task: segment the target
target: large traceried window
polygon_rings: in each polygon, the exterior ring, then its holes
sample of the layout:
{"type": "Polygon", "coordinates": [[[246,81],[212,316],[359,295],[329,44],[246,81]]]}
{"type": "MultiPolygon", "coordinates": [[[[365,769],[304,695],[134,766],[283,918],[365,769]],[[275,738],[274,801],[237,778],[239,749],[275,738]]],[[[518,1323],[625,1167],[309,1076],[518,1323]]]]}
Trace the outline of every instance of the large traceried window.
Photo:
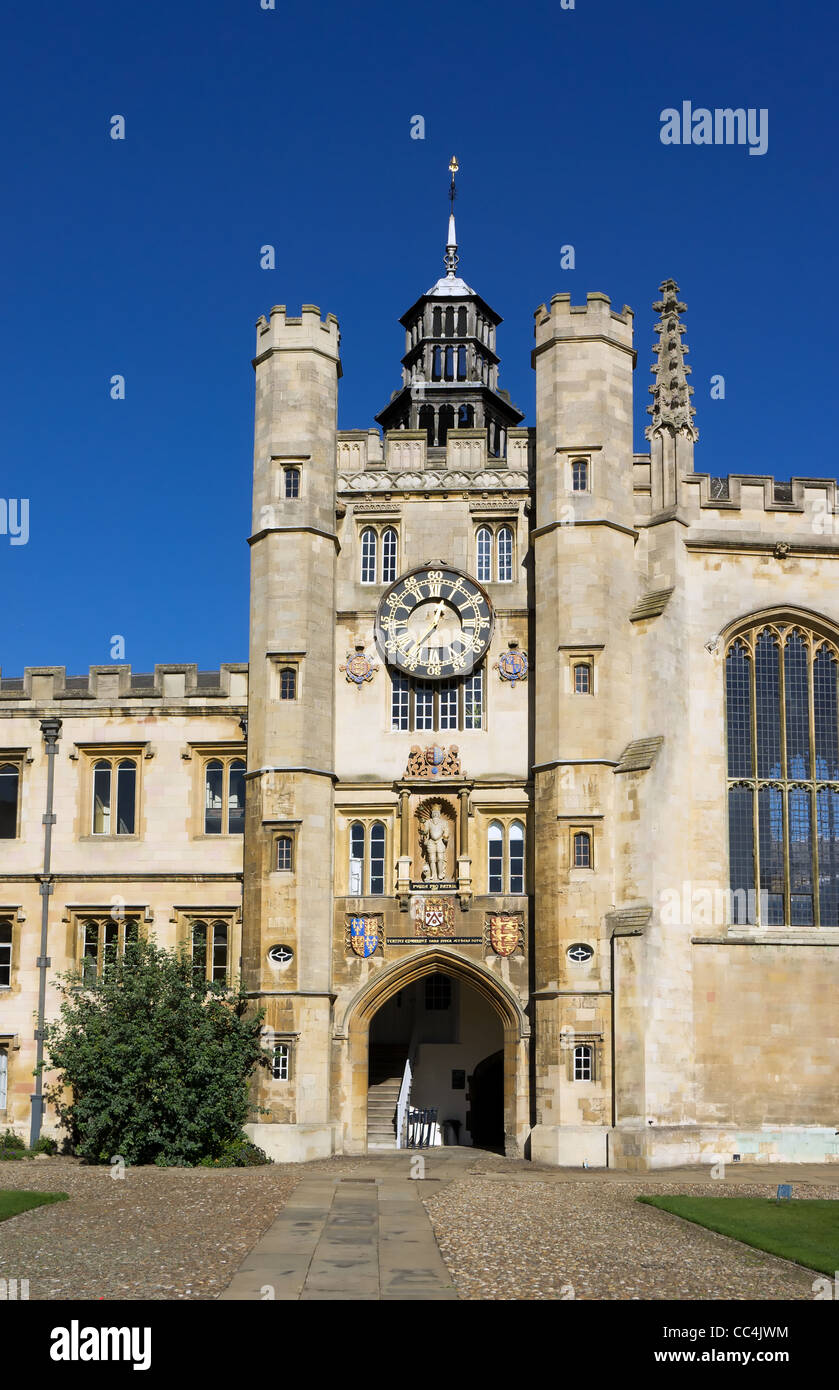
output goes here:
{"type": "Polygon", "coordinates": [[[837,692],[839,648],[833,641],[801,625],[778,620],[759,623],[731,640],[726,655],[726,693],[729,865],[733,924],[798,927],[839,925],[839,696],[837,692]]]}

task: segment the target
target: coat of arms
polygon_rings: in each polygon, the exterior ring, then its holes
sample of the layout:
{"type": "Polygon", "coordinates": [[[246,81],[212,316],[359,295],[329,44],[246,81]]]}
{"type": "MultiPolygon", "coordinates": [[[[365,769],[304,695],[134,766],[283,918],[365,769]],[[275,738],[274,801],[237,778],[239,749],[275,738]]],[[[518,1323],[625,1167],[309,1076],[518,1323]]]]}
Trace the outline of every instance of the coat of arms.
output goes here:
{"type": "Polygon", "coordinates": [[[363,958],[367,958],[374,954],[380,944],[381,920],[376,917],[366,917],[354,916],[349,919],[349,944],[356,955],[363,958]]]}
{"type": "Polygon", "coordinates": [[[358,690],[363,684],[371,680],[378,669],[378,664],[365,654],[363,645],[356,644],[355,652],[348,652],[346,663],[340,665],[339,669],[345,672],[347,681],[355,684],[358,690]]]}
{"type": "Polygon", "coordinates": [[[434,897],[428,897],[418,902],[414,917],[416,934],[431,937],[444,937],[453,935],[455,924],[454,917],[455,909],[453,900],[434,897]]]}
{"type": "Polygon", "coordinates": [[[517,682],[526,680],[528,673],[528,659],[526,653],[512,647],[500,654],[495,664],[501,679],[508,681],[514,687],[517,682]]]}
{"type": "Polygon", "coordinates": [[[523,922],[520,915],[500,914],[490,915],[488,922],[489,943],[496,954],[505,957],[511,956],[520,946],[523,922]]]}

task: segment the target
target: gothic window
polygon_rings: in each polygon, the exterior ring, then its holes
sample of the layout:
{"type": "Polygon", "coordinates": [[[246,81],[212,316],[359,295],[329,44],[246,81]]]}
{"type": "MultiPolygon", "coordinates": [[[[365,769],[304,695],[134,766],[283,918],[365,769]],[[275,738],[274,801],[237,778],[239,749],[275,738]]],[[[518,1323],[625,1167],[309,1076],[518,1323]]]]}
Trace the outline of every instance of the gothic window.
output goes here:
{"type": "Polygon", "coordinates": [[[508,835],[509,855],[509,890],[511,894],[524,894],[524,828],[520,821],[513,821],[510,826],[508,835]]]}
{"type": "Polygon", "coordinates": [[[583,694],[587,695],[591,693],[591,667],[589,663],[586,662],[582,663],[578,663],[574,665],[574,690],[576,694],[583,694]]]}
{"type": "Polygon", "coordinates": [[[350,828],[349,890],[350,896],[360,896],[363,892],[365,836],[365,828],[361,822],[353,822],[350,828]]]}
{"type": "Polygon", "coordinates": [[[458,428],[469,428],[473,427],[474,421],[474,406],[467,404],[463,404],[459,407],[458,414],[458,428]]]}
{"type": "Polygon", "coordinates": [[[766,621],[736,635],[726,652],[726,706],[729,858],[732,923],[771,926],[839,926],[839,698],[836,691],[839,648],[833,641],[800,625],[766,621]]]}
{"type": "Polygon", "coordinates": [[[11,919],[0,919],[0,989],[10,987],[11,981],[11,966],[13,929],[11,919]]]}
{"type": "Polygon", "coordinates": [[[512,582],[513,572],[513,534],[511,528],[503,525],[498,532],[497,539],[497,576],[499,582],[512,582]]]}
{"type": "Polygon", "coordinates": [[[465,345],[457,347],[457,379],[461,381],[466,380],[467,374],[467,353],[465,345]]]}
{"type": "Polygon", "coordinates": [[[191,948],[193,980],[197,984],[209,981],[227,983],[229,963],[229,942],[230,930],[229,923],[220,919],[210,920],[193,920],[191,927],[191,948]]]}
{"type": "Polygon", "coordinates": [[[293,860],[292,847],[293,843],[291,835],[280,835],[277,840],[277,854],[276,867],[278,871],[291,871],[293,866],[293,860]]]}
{"type": "Polygon", "coordinates": [[[397,569],[397,532],[393,527],[387,527],[382,534],[382,583],[391,583],[396,579],[397,569]]]}
{"type": "Polygon", "coordinates": [[[573,1063],[573,1073],[575,1081],[593,1081],[593,1047],[588,1044],[574,1046],[573,1063]]]}
{"type": "Polygon", "coordinates": [[[503,828],[499,822],[493,820],[488,829],[488,892],[498,894],[503,893],[503,828]]]}
{"type": "Polygon", "coordinates": [[[477,577],[480,582],[487,582],[492,579],[492,533],[488,527],[482,525],[477,534],[477,577]]]}
{"type": "Polygon", "coordinates": [[[574,459],[571,466],[572,472],[572,490],[576,492],[583,492],[587,491],[589,486],[588,477],[588,461],[583,459],[574,459]]]}
{"type": "Polygon", "coordinates": [[[445,367],[444,376],[446,381],[453,381],[455,373],[454,370],[454,359],[455,349],[450,346],[445,349],[445,367]]]}
{"type": "Polygon", "coordinates": [[[282,667],[279,673],[279,695],[281,700],[296,700],[296,679],[297,673],[295,667],[282,667]]]}
{"type": "Polygon", "coordinates": [[[465,336],[467,332],[467,310],[465,306],[463,306],[458,309],[457,323],[457,332],[459,336],[465,336]]]}
{"type": "Polygon", "coordinates": [[[434,307],[432,314],[432,336],[437,337],[442,336],[442,311],[440,307],[434,307]]]}
{"type": "Polygon", "coordinates": [[[213,757],[205,764],[204,834],[242,834],[244,830],[245,782],[246,765],[243,759],[213,757]]]}
{"type": "Polygon", "coordinates": [[[578,831],[573,834],[573,868],[591,868],[591,834],[586,831],[578,831]]]}
{"type": "Polygon", "coordinates": [[[440,346],[435,346],[433,350],[432,359],[432,381],[440,381],[442,373],[442,365],[443,351],[440,346]]]}
{"type": "Polygon", "coordinates": [[[439,409],[438,416],[438,442],[441,446],[445,444],[449,430],[454,428],[455,414],[453,406],[443,406],[439,409]]]}
{"type": "Polygon", "coordinates": [[[445,336],[450,337],[454,335],[454,310],[451,306],[446,308],[445,313],[445,336]]]}
{"type": "Polygon", "coordinates": [[[295,499],[299,497],[300,487],[300,470],[296,468],[287,468],[285,471],[285,486],[284,490],[286,499],[295,499]]]}
{"type": "Polygon", "coordinates": [[[350,896],[361,896],[366,894],[380,896],[385,893],[386,831],[383,822],[375,821],[369,828],[369,871],[367,865],[368,828],[362,821],[355,821],[350,825],[349,864],[349,881],[348,890],[350,896]]]}
{"type": "Polygon", "coordinates": [[[96,835],[134,835],[135,828],[137,767],[134,760],[114,757],[98,759],[93,766],[92,833],[96,835]]]}
{"type": "Polygon", "coordinates": [[[378,538],[375,528],[368,527],[363,530],[361,538],[361,583],[366,584],[375,584],[377,576],[377,544],[378,538]]]}
{"type": "Polygon", "coordinates": [[[115,920],[109,915],[97,918],[87,917],[82,920],[80,926],[80,966],[84,983],[93,983],[105,970],[113,967],[125,957],[126,948],[136,944],[139,938],[139,919],[130,916],[115,920]]]}
{"type": "Polygon", "coordinates": [[[0,838],[16,838],[18,831],[18,815],[20,776],[20,766],[10,763],[0,764],[0,838]]]}
{"type": "Polygon", "coordinates": [[[370,894],[375,895],[384,895],[385,873],[385,845],[386,841],[385,826],[380,822],[375,822],[370,828],[370,894]]]}

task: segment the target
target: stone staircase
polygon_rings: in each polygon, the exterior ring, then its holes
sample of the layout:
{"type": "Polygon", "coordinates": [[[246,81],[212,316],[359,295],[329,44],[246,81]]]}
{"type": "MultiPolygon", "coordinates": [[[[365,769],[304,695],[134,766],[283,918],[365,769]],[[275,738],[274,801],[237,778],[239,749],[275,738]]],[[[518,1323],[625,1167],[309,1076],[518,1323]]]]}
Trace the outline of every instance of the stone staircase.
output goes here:
{"type": "Polygon", "coordinates": [[[395,1129],[397,1105],[405,1064],[408,1054],[408,1045],[370,1044],[367,1125],[367,1151],[395,1150],[397,1146],[395,1129]]]}

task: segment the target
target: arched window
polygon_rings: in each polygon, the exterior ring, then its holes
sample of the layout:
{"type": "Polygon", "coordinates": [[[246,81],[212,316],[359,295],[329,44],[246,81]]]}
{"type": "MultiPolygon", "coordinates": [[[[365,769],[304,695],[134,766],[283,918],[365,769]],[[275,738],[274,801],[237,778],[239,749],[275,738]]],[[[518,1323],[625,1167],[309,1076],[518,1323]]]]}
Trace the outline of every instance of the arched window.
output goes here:
{"type": "Polygon", "coordinates": [[[578,694],[591,694],[591,668],[588,662],[574,664],[574,691],[578,694]]]}
{"type": "Polygon", "coordinates": [[[437,337],[441,336],[442,332],[442,311],[440,307],[434,307],[432,314],[432,336],[437,337]]]}
{"type": "Polygon", "coordinates": [[[435,421],[434,414],[434,408],[429,405],[425,405],[420,408],[418,419],[419,429],[425,431],[427,439],[428,446],[433,446],[434,442],[435,421]]]}
{"type": "Polygon", "coordinates": [[[280,871],[291,871],[293,866],[292,849],[292,837],[288,835],[280,835],[277,841],[277,855],[276,868],[280,871]]]}
{"type": "Polygon", "coordinates": [[[477,577],[480,582],[489,582],[492,577],[492,533],[488,527],[482,526],[477,532],[477,577]]]}
{"type": "Polygon", "coordinates": [[[205,771],[205,819],[204,830],[206,834],[221,834],[222,822],[223,794],[223,764],[220,760],[214,759],[207,763],[205,771]]]}
{"type": "Polygon", "coordinates": [[[467,332],[467,310],[465,306],[463,306],[458,309],[457,323],[457,332],[459,336],[465,336],[467,332]]]}
{"type": "Polygon", "coordinates": [[[440,381],[442,373],[442,363],[443,351],[440,346],[435,346],[432,355],[432,381],[440,381]]]}
{"type": "Polygon", "coordinates": [[[438,417],[438,441],[441,446],[445,444],[448,431],[454,427],[454,406],[443,406],[439,408],[438,417]]]}
{"type": "Polygon", "coordinates": [[[446,381],[453,381],[455,374],[454,363],[455,349],[450,346],[445,349],[445,366],[444,377],[446,381]]]}
{"type": "Polygon", "coordinates": [[[462,381],[467,379],[467,354],[465,345],[457,347],[457,379],[462,381]]]}
{"type": "Polygon", "coordinates": [[[387,527],[382,534],[382,583],[390,583],[395,580],[397,572],[397,532],[393,527],[387,527]]]}
{"type": "Polygon", "coordinates": [[[299,497],[300,485],[300,470],[296,468],[287,468],[285,471],[285,497],[288,499],[294,499],[299,497]]]}
{"type": "Polygon", "coordinates": [[[454,310],[451,306],[446,308],[445,313],[445,337],[451,337],[454,333],[454,310]]]}
{"type": "Polygon", "coordinates": [[[503,525],[499,530],[497,536],[497,573],[499,582],[511,582],[513,577],[513,534],[511,528],[503,525]]]}
{"type": "Polygon", "coordinates": [[[279,674],[280,682],[280,700],[296,700],[296,669],[293,667],[282,667],[279,674]]]}
{"type": "Polygon", "coordinates": [[[733,638],[726,652],[726,706],[729,856],[732,923],[771,926],[839,926],[839,697],[837,693],[837,643],[797,623],[778,621],[760,623],[733,638]]]}
{"type": "Polygon", "coordinates": [[[584,831],[574,832],[573,841],[573,868],[591,868],[591,837],[589,833],[584,831]]]}
{"type": "Polygon", "coordinates": [[[227,923],[220,921],[215,921],[212,925],[212,981],[226,982],[228,973],[229,939],[229,929],[227,923]]]}
{"type": "Polygon", "coordinates": [[[0,767],[0,838],[15,838],[17,834],[19,789],[20,772],[19,767],[13,764],[5,764],[0,767]]]}
{"type": "Polygon", "coordinates": [[[503,893],[503,830],[500,822],[492,821],[488,829],[488,892],[498,894],[503,893]]]}
{"type": "Polygon", "coordinates": [[[228,834],[244,834],[245,795],[245,779],[246,763],[240,759],[235,759],[229,763],[228,776],[228,834]]]}
{"type": "Polygon", "coordinates": [[[385,826],[380,822],[375,822],[372,826],[370,832],[370,895],[383,895],[385,890],[385,826]]]}
{"type": "Polygon", "coordinates": [[[459,407],[458,414],[458,428],[469,428],[473,427],[474,421],[474,406],[467,404],[463,404],[459,407]]]}
{"type": "Polygon", "coordinates": [[[593,1049],[591,1045],[583,1044],[574,1047],[574,1081],[593,1081],[593,1049]]]}
{"type": "Polygon", "coordinates": [[[361,822],[353,822],[350,828],[349,887],[349,896],[360,896],[364,893],[363,882],[364,872],[365,828],[361,822]]]}
{"type": "Polygon", "coordinates": [[[576,459],[572,463],[572,490],[577,492],[588,491],[588,464],[587,460],[576,459]]]}
{"type": "Polygon", "coordinates": [[[374,528],[367,527],[362,531],[361,542],[361,583],[366,584],[372,584],[376,582],[377,559],[377,534],[374,528]]]}
{"type": "Polygon", "coordinates": [[[136,785],[136,763],[129,759],[100,759],[93,766],[93,792],[92,833],[101,835],[122,834],[134,835],[135,831],[136,785]]]}
{"type": "Polygon", "coordinates": [[[513,821],[509,829],[509,890],[511,894],[524,894],[524,828],[521,822],[513,821]]]}

